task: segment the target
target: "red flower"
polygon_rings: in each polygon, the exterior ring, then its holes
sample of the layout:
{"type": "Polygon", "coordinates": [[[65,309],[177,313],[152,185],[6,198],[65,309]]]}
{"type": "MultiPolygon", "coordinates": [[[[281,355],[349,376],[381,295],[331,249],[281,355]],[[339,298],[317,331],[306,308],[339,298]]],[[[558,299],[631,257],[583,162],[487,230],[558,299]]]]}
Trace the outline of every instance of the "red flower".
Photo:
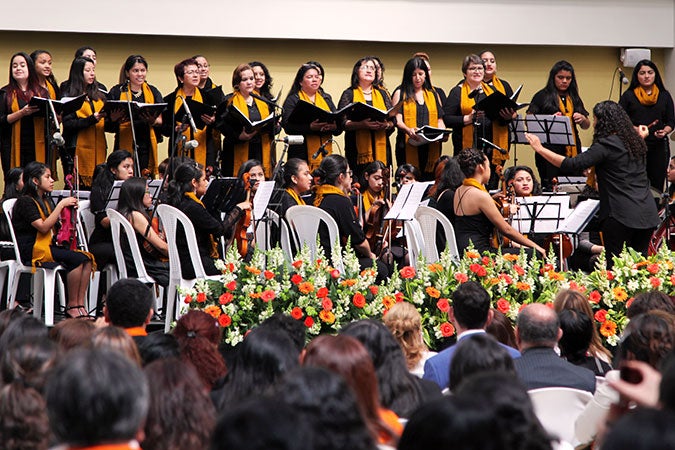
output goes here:
{"type": "Polygon", "coordinates": [[[379,291],[379,287],[375,285],[371,285],[370,287],[369,285],[369,291],[370,291],[372,295],[377,295],[379,291]]]}
{"type": "Polygon", "coordinates": [[[502,298],[501,298],[497,301],[496,305],[497,309],[504,314],[505,314],[510,311],[510,304],[506,299],[502,298]]]}
{"type": "Polygon", "coordinates": [[[233,291],[237,288],[237,284],[234,280],[227,283],[225,287],[229,290],[233,291]]]}
{"type": "Polygon", "coordinates": [[[231,325],[232,321],[230,316],[226,314],[222,313],[218,318],[218,322],[221,327],[227,327],[231,325]]]}
{"type": "Polygon", "coordinates": [[[190,294],[186,295],[184,299],[184,303],[188,304],[192,302],[192,298],[190,294]]]}
{"type": "Polygon", "coordinates": [[[600,293],[596,290],[595,290],[591,292],[589,296],[589,301],[596,304],[600,302],[601,298],[602,298],[600,293]]]}
{"type": "Polygon", "coordinates": [[[297,269],[301,267],[303,263],[303,261],[301,260],[297,260],[292,263],[292,266],[297,269]]]}
{"type": "Polygon", "coordinates": [[[227,264],[227,268],[231,274],[232,273],[235,271],[235,267],[233,263],[229,263],[227,264]]]}
{"type": "Polygon", "coordinates": [[[440,330],[443,337],[447,337],[452,336],[455,332],[454,326],[450,323],[449,322],[445,322],[440,325],[440,330]]]}
{"type": "Polygon", "coordinates": [[[481,265],[476,263],[474,263],[469,266],[470,271],[471,271],[480,277],[486,276],[487,272],[485,268],[481,265]]]}
{"type": "Polygon", "coordinates": [[[606,310],[602,309],[598,311],[597,311],[594,316],[595,320],[599,322],[599,323],[603,323],[606,321],[607,317],[606,317],[608,312],[606,310]]]}
{"type": "Polygon", "coordinates": [[[654,274],[658,273],[659,269],[659,267],[657,263],[648,264],[646,268],[649,273],[654,274]]]}
{"type": "Polygon", "coordinates": [[[671,275],[670,280],[671,284],[675,285],[675,275],[671,275]]]}
{"type": "Polygon", "coordinates": [[[632,304],[634,300],[634,297],[630,297],[626,303],[626,309],[630,308],[630,307],[632,304]]]}
{"type": "Polygon", "coordinates": [[[415,277],[416,273],[415,269],[413,267],[409,266],[404,266],[400,271],[400,276],[405,279],[410,279],[415,277]]]}
{"type": "Polygon", "coordinates": [[[400,302],[404,301],[405,298],[403,293],[399,291],[400,292],[396,292],[394,296],[396,300],[396,302],[400,302]]]}
{"type": "Polygon", "coordinates": [[[331,270],[330,274],[333,279],[336,279],[340,277],[340,271],[338,269],[335,269],[331,270]]]}
{"type": "Polygon", "coordinates": [[[333,302],[328,298],[324,298],[322,301],[322,307],[323,309],[328,311],[332,310],[333,306],[333,302]]]}
{"type": "Polygon", "coordinates": [[[309,328],[314,325],[314,320],[312,317],[308,316],[305,320],[304,323],[307,328],[309,328]]]}
{"type": "Polygon", "coordinates": [[[294,274],[291,278],[291,282],[296,285],[302,282],[303,279],[301,275],[297,274],[294,274]]]}
{"type": "Polygon", "coordinates": [[[607,271],[607,279],[610,280],[614,280],[615,276],[612,271],[607,271]]]}
{"type": "Polygon", "coordinates": [[[507,274],[503,273],[499,275],[499,278],[504,280],[507,283],[505,284],[511,285],[513,282],[513,280],[511,276],[507,274]]]}
{"type": "Polygon", "coordinates": [[[514,264],[513,268],[519,276],[523,276],[525,273],[524,269],[519,265],[518,264],[514,264]]]}
{"type": "Polygon", "coordinates": [[[446,313],[450,310],[450,306],[447,298],[442,298],[437,301],[436,305],[438,309],[445,313],[446,313]]]}
{"type": "Polygon", "coordinates": [[[293,308],[291,312],[291,315],[294,319],[299,320],[303,317],[303,314],[302,309],[296,306],[296,307],[293,308]]]}
{"type": "Polygon", "coordinates": [[[651,285],[654,289],[658,289],[661,285],[661,281],[659,278],[655,277],[651,277],[649,280],[649,281],[651,285]]]}
{"type": "Polygon", "coordinates": [[[271,290],[266,290],[262,292],[260,298],[266,303],[272,300],[276,297],[276,295],[274,291],[270,289],[271,290]]]}
{"type": "Polygon", "coordinates": [[[483,265],[487,266],[491,264],[492,262],[492,261],[488,256],[484,256],[483,255],[482,260],[483,265]]]}
{"type": "Polygon", "coordinates": [[[454,274],[454,278],[461,284],[469,280],[467,275],[463,273],[458,272],[454,274]]]}
{"type": "Polygon", "coordinates": [[[353,304],[358,308],[362,308],[365,306],[366,300],[364,296],[359,292],[355,293],[352,299],[353,304]]]}
{"type": "Polygon", "coordinates": [[[223,293],[219,298],[219,302],[221,305],[225,305],[230,303],[233,299],[233,294],[226,292],[227,293],[223,293]]]}
{"type": "Polygon", "coordinates": [[[196,297],[196,299],[198,303],[202,303],[206,302],[207,298],[205,293],[203,292],[199,292],[196,297]]]}
{"type": "Polygon", "coordinates": [[[328,288],[324,287],[323,287],[319,289],[316,294],[317,298],[324,298],[328,296],[329,292],[328,288]]]}
{"type": "Polygon", "coordinates": [[[265,278],[268,280],[274,279],[275,275],[272,271],[266,270],[263,273],[265,278]]]}

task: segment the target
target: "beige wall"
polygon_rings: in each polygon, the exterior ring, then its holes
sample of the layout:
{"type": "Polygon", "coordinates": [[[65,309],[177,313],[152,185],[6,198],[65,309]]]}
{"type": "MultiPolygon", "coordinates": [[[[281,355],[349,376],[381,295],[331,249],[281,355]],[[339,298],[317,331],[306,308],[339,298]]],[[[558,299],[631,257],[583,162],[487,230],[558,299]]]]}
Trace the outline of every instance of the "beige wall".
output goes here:
{"type": "MultiPolygon", "coordinates": [[[[175,63],[196,53],[204,54],[211,64],[212,77],[216,83],[223,84],[225,93],[229,92],[232,71],[237,64],[255,59],[264,62],[269,68],[274,78],[274,93],[283,86],[285,98],[298,66],[310,59],[320,61],[327,72],[324,87],[333,97],[336,103],[341,93],[348,85],[353,64],[359,57],[370,54],[378,55],[386,65],[385,82],[390,89],[399,84],[403,66],[414,51],[425,51],[430,55],[433,69],[433,83],[446,91],[461,78],[461,60],[465,55],[483,49],[483,45],[435,44],[413,44],[369,42],[248,39],[107,35],[0,31],[0,59],[8,68],[10,55],[19,50],[30,52],[37,48],[45,48],[52,53],[54,60],[54,71],[59,82],[66,78],[75,48],[89,44],[98,50],[97,78],[109,87],[117,83],[120,66],[129,54],[138,53],[146,56],[150,65],[148,80],[164,94],[176,88],[172,70],[175,63]]],[[[574,64],[582,98],[588,110],[597,102],[608,98],[615,68],[619,63],[619,48],[600,47],[525,46],[506,45],[502,46],[490,46],[497,56],[500,76],[516,87],[520,84],[524,85],[519,101],[527,102],[537,90],[545,85],[550,67],[558,60],[565,59],[574,64]]],[[[519,163],[533,165],[532,151],[528,147],[518,146],[519,163]]],[[[664,58],[663,49],[652,49],[652,59],[662,68],[664,58]]],[[[582,142],[588,146],[591,141],[591,132],[582,132],[582,142]]],[[[615,81],[612,99],[618,100],[618,86],[615,81]]],[[[162,156],[166,154],[166,143],[160,150],[162,156]]],[[[446,144],[445,153],[451,153],[452,149],[446,144]]]]}

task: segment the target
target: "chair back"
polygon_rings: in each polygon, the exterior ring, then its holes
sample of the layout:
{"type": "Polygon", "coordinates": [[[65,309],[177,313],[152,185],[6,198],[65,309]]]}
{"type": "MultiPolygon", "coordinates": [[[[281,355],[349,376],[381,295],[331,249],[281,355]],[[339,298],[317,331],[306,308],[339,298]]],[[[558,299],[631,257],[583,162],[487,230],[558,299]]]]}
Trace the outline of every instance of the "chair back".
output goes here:
{"type": "Polygon", "coordinates": [[[409,263],[412,267],[416,268],[417,261],[421,251],[424,247],[424,240],[419,222],[415,219],[403,221],[403,223],[409,257],[409,263]]]}
{"type": "Polygon", "coordinates": [[[535,413],[546,431],[573,445],[579,444],[575,436],[575,422],[577,418],[584,409],[587,403],[591,401],[593,397],[589,392],[570,388],[560,387],[533,389],[528,391],[534,407],[535,413]]]}
{"type": "Polygon", "coordinates": [[[446,240],[446,244],[448,247],[454,260],[459,261],[460,257],[455,236],[454,228],[448,218],[439,211],[433,208],[426,206],[419,206],[415,213],[415,218],[419,223],[423,238],[423,244],[422,253],[428,263],[432,263],[437,262],[443,249],[438,249],[436,243],[436,235],[437,223],[442,226],[446,240]]]}
{"type": "Polygon", "coordinates": [[[286,212],[286,218],[291,229],[295,231],[300,248],[306,243],[311,252],[312,258],[316,258],[317,244],[316,245],[319,230],[319,226],[321,222],[325,223],[328,229],[330,242],[332,247],[332,252],[342,250],[334,247],[339,238],[339,232],[337,224],[331,215],[318,207],[306,205],[297,205],[289,208],[286,212]]]}
{"type": "Polygon", "coordinates": [[[163,225],[169,250],[170,279],[182,279],[182,272],[180,256],[179,256],[177,243],[178,239],[177,235],[178,223],[182,225],[184,232],[196,278],[205,278],[206,274],[200,257],[194,226],[190,219],[180,210],[170,205],[162,204],[157,206],[157,213],[163,225]]]}
{"type": "Polygon", "coordinates": [[[12,223],[13,209],[17,200],[18,199],[14,198],[5,200],[2,204],[3,211],[8,222],[12,241],[15,255],[15,259],[17,262],[21,262],[20,254],[14,229],[12,223]]]}
{"type": "MultiPolygon", "coordinates": [[[[287,260],[291,261],[293,257],[291,239],[294,238],[289,228],[289,225],[285,218],[281,218],[278,213],[268,208],[266,212],[267,219],[256,224],[256,246],[262,250],[268,250],[274,247],[277,242],[274,242],[271,230],[271,225],[274,224],[279,227],[279,244],[287,260]]],[[[293,243],[297,246],[297,242],[293,243]]]]}
{"type": "Polygon", "coordinates": [[[124,231],[131,251],[135,269],[139,280],[144,283],[154,283],[154,279],[148,275],[145,268],[134,228],[127,218],[114,209],[108,208],[106,212],[110,222],[111,229],[116,260],[120,279],[128,278],[128,273],[125,259],[121,244],[121,231],[124,231]]]}

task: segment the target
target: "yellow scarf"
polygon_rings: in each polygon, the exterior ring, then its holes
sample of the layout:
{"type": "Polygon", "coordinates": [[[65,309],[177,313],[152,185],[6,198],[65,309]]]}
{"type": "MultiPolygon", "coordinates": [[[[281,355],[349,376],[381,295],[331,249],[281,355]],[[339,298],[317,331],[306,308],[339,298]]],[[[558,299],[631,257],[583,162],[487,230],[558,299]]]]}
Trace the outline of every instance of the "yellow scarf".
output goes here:
{"type": "MultiPolygon", "coordinates": [[[[218,247],[218,243],[213,237],[210,233],[209,236],[211,243],[211,251],[209,256],[214,259],[219,258],[218,247]]],[[[197,197],[195,192],[186,192],[184,195],[200,205],[205,208],[205,206],[201,200],[197,197]]]]}
{"type": "Polygon", "coordinates": [[[465,178],[462,183],[463,186],[471,186],[476,188],[484,192],[488,192],[484,185],[477,180],[473,178],[465,178]]]}
{"type": "Polygon", "coordinates": [[[314,206],[319,207],[325,195],[331,194],[335,194],[347,197],[347,195],[339,188],[333,185],[327,184],[323,184],[325,185],[320,185],[316,187],[316,193],[314,201],[314,206]]]}
{"type": "MultiPolygon", "coordinates": [[[[133,155],[134,151],[133,144],[133,137],[131,129],[131,122],[124,122],[119,124],[119,149],[127,150],[133,155]]],[[[153,176],[157,171],[158,160],[157,157],[157,139],[153,127],[149,124],[150,132],[150,142],[151,146],[148,163],[148,168],[153,176]]],[[[144,103],[154,103],[154,97],[150,88],[146,81],[142,85],[142,90],[144,99],[144,103]]],[[[120,100],[133,100],[130,96],[129,90],[120,93],[120,100]]]]}
{"type": "Polygon", "coordinates": [[[57,99],[56,96],[56,89],[54,85],[47,79],[46,82],[46,88],[48,92],[49,96],[49,98],[53,100],[57,99]]]}
{"type": "MultiPolygon", "coordinates": [[[[249,158],[249,142],[245,141],[235,145],[234,150],[234,158],[233,175],[235,175],[239,169],[249,158]]],[[[265,133],[261,135],[262,145],[262,162],[266,177],[271,179],[271,143],[269,134],[265,133]]],[[[249,114],[248,105],[244,97],[236,90],[230,101],[236,107],[249,119],[249,114]]],[[[253,99],[260,113],[262,120],[270,114],[268,105],[264,102],[257,99],[253,99]]]]}
{"type": "MultiPolygon", "coordinates": [[[[51,164],[45,160],[46,156],[45,153],[44,118],[40,117],[33,117],[34,129],[34,141],[35,157],[36,161],[51,164]]],[[[21,165],[21,118],[12,124],[11,134],[12,138],[11,145],[10,167],[20,167],[21,165]]],[[[18,98],[15,94],[12,100],[10,113],[16,112],[21,109],[18,102],[18,98]]]]}
{"type": "MultiPolygon", "coordinates": [[[[104,123],[104,119],[100,119],[95,125],[79,130],[77,134],[76,155],[78,157],[79,167],[78,167],[80,178],[85,186],[91,186],[95,167],[99,164],[105,163],[106,159],[107,143],[105,138],[104,123]]],[[[77,118],[87,118],[91,116],[96,112],[100,112],[104,105],[104,100],[96,100],[92,101],[87,99],[77,113],[77,118]]]]}
{"type": "Polygon", "coordinates": [[[291,188],[287,188],[286,191],[293,199],[297,204],[298,205],[306,205],[306,204],[302,198],[291,188]]]}
{"type": "MultiPolygon", "coordinates": [[[[501,125],[498,120],[492,121],[492,142],[504,149],[508,151],[509,150],[509,146],[508,137],[509,139],[508,125],[501,125]]],[[[497,76],[493,76],[492,82],[492,86],[483,83],[489,89],[485,91],[489,96],[494,91],[498,91],[503,94],[506,94],[506,90],[503,84],[497,76]]],[[[492,161],[493,165],[503,165],[503,162],[509,160],[509,154],[503,154],[500,152],[495,150],[492,154],[492,161]]]]}
{"type": "MultiPolygon", "coordinates": [[[[571,97],[568,93],[565,98],[565,102],[563,103],[562,99],[559,95],[559,109],[562,114],[570,118],[571,128],[572,128],[574,141],[576,144],[577,138],[577,130],[574,122],[572,118],[574,112],[574,108],[571,97]]],[[[578,151],[575,144],[566,147],[566,157],[574,157],[577,155],[578,151]]]]}
{"type": "MultiPolygon", "coordinates": [[[[312,154],[325,142],[331,138],[331,134],[321,134],[315,135],[312,134],[305,136],[305,142],[308,154],[307,155],[307,159],[309,163],[310,172],[319,167],[319,166],[323,157],[320,153],[316,158],[311,158],[312,154]]],[[[309,96],[303,91],[301,90],[297,93],[300,99],[314,104],[316,106],[326,111],[330,111],[330,108],[318,90],[315,95],[315,100],[313,103],[309,96]]],[[[328,143],[325,147],[327,154],[332,154],[332,143],[328,143]]]]}
{"type": "MultiPolygon", "coordinates": [[[[403,106],[403,115],[404,123],[410,128],[420,127],[428,124],[417,124],[417,102],[414,95],[412,97],[405,99],[403,106]]],[[[433,127],[438,127],[438,112],[435,91],[423,90],[424,98],[424,102],[428,110],[429,116],[429,125],[433,127]]],[[[433,172],[433,167],[436,161],[440,157],[441,145],[439,141],[428,144],[429,149],[427,163],[424,172],[433,172]]],[[[416,167],[419,167],[418,148],[407,143],[410,136],[406,134],[405,138],[406,146],[406,163],[411,164],[416,167]]]]}
{"type": "Polygon", "coordinates": [[[379,194],[374,194],[370,189],[366,189],[365,193],[362,196],[363,206],[365,211],[368,211],[372,206],[375,201],[379,200],[384,198],[382,190],[379,194]]]}
{"type": "MultiPolygon", "coordinates": [[[[36,237],[32,253],[32,270],[34,274],[36,268],[47,262],[54,262],[50,247],[52,242],[53,232],[51,228],[47,232],[43,233],[36,230],[36,237]]],[[[33,198],[33,200],[37,207],[41,218],[44,221],[52,212],[47,200],[44,201],[47,212],[45,213],[37,200],[33,198]]]]}
{"type": "MultiPolygon", "coordinates": [[[[197,148],[193,149],[194,155],[194,160],[198,163],[205,167],[206,165],[207,143],[207,137],[210,131],[210,127],[205,127],[201,130],[197,128],[196,133],[192,134],[192,130],[189,126],[182,134],[189,140],[197,140],[199,144],[197,148]]],[[[181,97],[187,98],[187,97],[181,86],[176,92],[174,107],[174,113],[178,111],[182,105],[183,102],[181,97]]],[[[203,103],[203,101],[200,89],[196,88],[191,100],[201,103],[203,103]]],[[[182,124],[177,116],[176,121],[177,124],[182,124]]],[[[184,155],[187,156],[192,157],[192,155],[184,155]]]]}
{"type": "Polygon", "coordinates": [[[659,94],[659,89],[657,85],[653,83],[652,88],[652,93],[648,94],[642,86],[638,86],[634,89],[634,93],[641,105],[646,106],[650,106],[656,104],[659,94]]]}
{"type": "MultiPolygon", "coordinates": [[[[357,154],[357,164],[366,164],[375,161],[380,161],[387,162],[387,136],[385,130],[372,131],[370,130],[355,130],[357,154]]],[[[387,110],[384,98],[378,89],[372,87],[372,106],[383,111],[387,110]]],[[[361,87],[357,87],[353,92],[353,102],[367,103],[363,91],[361,87]]]]}

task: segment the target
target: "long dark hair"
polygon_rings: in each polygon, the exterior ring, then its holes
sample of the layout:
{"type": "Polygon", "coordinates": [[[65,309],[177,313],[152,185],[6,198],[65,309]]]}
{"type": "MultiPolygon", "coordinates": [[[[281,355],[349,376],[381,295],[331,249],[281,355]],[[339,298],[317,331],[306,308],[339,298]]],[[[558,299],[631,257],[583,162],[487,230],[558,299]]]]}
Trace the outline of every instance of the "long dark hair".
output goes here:
{"type": "Polygon", "coordinates": [[[134,158],[128,150],[116,150],[109,155],[104,166],[104,170],[100,171],[98,175],[94,179],[92,185],[92,196],[96,191],[101,199],[107,199],[115,180],[117,179],[115,175],[112,171],[118,167],[123,161],[129,158],[134,158]]]}
{"type": "Polygon", "coordinates": [[[31,161],[24,167],[23,172],[23,176],[24,186],[22,192],[23,195],[28,195],[34,198],[38,198],[38,192],[37,185],[33,182],[33,178],[37,178],[39,180],[45,172],[49,168],[46,164],[36,161],[31,161]]]}
{"type": "Polygon", "coordinates": [[[340,174],[346,173],[348,166],[348,161],[343,156],[335,154],[331,154],[322,159],[320,166],[313,172],[313,176],[318,179],[318,184],[321,185],[326,184],[335,185],[336,181],[340,174]]]}
{"type": "Polygon", "coordinates": [[[596,118],[596,122],[593,137],[593,142],[612,135],[617,135],[621,140],[633,159],[644,158],[647,152],[647,148],[644,141],[635,130],[629,117],[623,108],[615,102],[608,100],[596,104],[592,112],[596,118]]]}
{"type": "Polygon", "coordinates": [[[299,176],[299,171],[302,164],[306,164],[306,161],[299,158],[289,158],[283,168],[283,188],[291,188],[295,184],[292,179],[293,176],[299,176]]]}
{"type": "Polygon", "coordinates": [[[529,173],[532,179],[532,195],[537,195],[541,194],[542,190],[541,186],[534,173],[533,169],[528,166],[522,165],[514,166],[509,168],[504,171],[504,182],[508,184],[511,181],[515,178],[517,172],[522,171],[529,173]]]}
{"type": "Polygon", "coordinates": [[[87,85],[84,80],[84,69],[87,62],[95,65],[94,61],[89,58],[79,57],[72,62],[70,69],[67,91],[64,95],[75,97],[84,93],[92,100],[100,100],[105,98],[105,94],[99,89],[99,83],[95,80],[91,85],[87,85]]]}
{"type": "Polygon", "coordinates": [[[419,57],[414,57],[407,61],[404,67],[403,75],[401,85],[401,96],[402,100],[406,100],[409,98],[414,97],[414,86],[412,82],[412,77],[415,70],[419,69],[423,70],[425,77],[425,81],[423,87],[424,89],[433,90],[431,83],[427,65],[423,59],[419,57]]]}
{"type": "Polygon", "coordinates": [[[660,91],[667,91],[663,83],[659,70],[656,65],[653,61],[647,59],[643,59],[638,62],[633,70],[630,84],[627,90],[632,90],[640,85],[638,78],[638,73],[640,69],[644,66],[648,66],[654,70],[654,83],[660,91]]]}
{"type": "Polygon", "coordinates": [[[261,68],[263,72],[265,77],[265,81],[263,85],[259,91],[260,95],[266,98],[272,100],[273,96],[271,92],[271,89],[273,85],[273,80],[268,69],[262,62],[256,61],[252,61],[247,64],[252,68],[257,67],[261,68]]]}
{"type": "Polygon", "coordinates": [[[8,111],[10,107],[15,96],[27,102],[34,96],[45,96],[45,89],[40,87],[38,76],[35,68],[33,59],[25,52],[17,52],[10,58],[9,71],[9,80],[7,85],[3,88],[6,92],[6,102],[8,111]],[[27,90],[24,94],[17,81],[13,78],[12,71],[12,65],[14,58],[19,56],[23,57],[25,59],[28,72],[28,81],[27,90]]]}
{"type": "MultiPolygon", "coordinates": [[[[53,71],[46,79],[52,86],[56,92],[57,99],[60,96],[59,91],[59,85],[54,75],[53,71]]],[[[43,54],[46,54],[52,57],[51,53],[49,51],[41,49],[33,51],[30,56],[34,63],[36,62],[38,57],[43,54]]],[[[39,79],[40,75],[41,74],[37,74],[39,79]]]]}
{"type": "Polygon", "coordinates": [[[145,58],[141,55],[130,55],[122,66],[120,70],[119,79],[119,85],[125,84],[128,79],[127,72],[137,63],[142,64],[147,70],[149,66],[145,58]]]}
{"type": "Polygon", "coordinates": [[[20,167],[16,167],[9,170],[5,176],[4,183],[5,183],[4,194],[2,198],[3,200],[7,199],[16,198],[22,193],[17,189],[17,185],[21,179],[23,174],[24,169],[20,167]]]}
{"type": "MultiPolygon", "coordinates": [[[[374,57],[367,56],[361,58],[357,60],[353,68],[351,78],[351,88],[354,89],[358,88],[359,84],[359,73],[361,65],[366,62],[371,61],[374,65],[375,63],[374,57]]],[[[375,77],[373,81],[373,86],[377,86],[378,79],[377,76],[377,68],[375,71],[375,77]]]]}
{"type": "Polygon", "coordinates": [[[203,168],[199,163],[192,162],[182,164],[176,168],[173,174],[173,177],[168,185],[167,194],[167,204],[176,207],[180,205],[185,193],[193,191],[192,180],[199,180],[203,174],[203,168]]]}
{"type": "Polygon", "coordinates": [[[143,200],[147,186],[147,180],[140,177],[131,177],[123,182],[120,190],[120,194],[117,207],[118,212],[129,219],[134,211],[142,214],[149,220],[143,200]]]}
{"type": "Polygon", "coordinates": [[[295,77],[291,88],[288,95],[290,96],[298,93],[301,89],[301,83],[306,72],[312,69],[316,70],[319,74],[323,74],[323,70],[318,65],[310,63],[306,63],[301,66],[298,70],[295,77]]]}
{"type": "Polygon", "coordinates": [[[544,89],[545,93],[545,105],[555,111],[559,110],[559,96],[558,91],[555,85],[555,77],[558,72],[563,71],[570,71],[572,78],[566,93],[571,98],[574,109],[577,112],[583,112],[585,109],[579,95],[575,72],[572,64],[564,60],[562,60],[555,63],[550,70],[546,86],[544,89]]]}
{"type": "Polygon", "coordinates": [[[440,195],[447,189],[456,190],[462,183],[465,177],[456,158],[453,157],[447,160],[444,165],[443,170],[435,186],[434,197],[437,201],[440,195]]]}

